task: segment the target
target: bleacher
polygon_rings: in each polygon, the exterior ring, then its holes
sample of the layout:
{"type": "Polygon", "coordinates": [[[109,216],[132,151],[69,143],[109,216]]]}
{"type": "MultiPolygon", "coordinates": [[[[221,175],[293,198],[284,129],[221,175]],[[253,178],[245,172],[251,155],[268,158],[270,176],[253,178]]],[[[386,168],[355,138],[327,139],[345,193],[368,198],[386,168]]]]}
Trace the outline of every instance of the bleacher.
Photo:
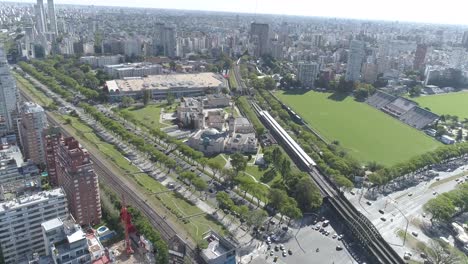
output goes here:
{"type": "Polygon", "coordinates": [[[403,122],[409,125],[418,129],[422,129],[426,127],[428,125],[436,121],[439,117],[438,115],[419,107],[414,107],[408,111],[402,115],[401,115],[399,119],[403,122]]]}
{"type": "Polygon", "coordinates": [[[416,103],[404,98],[400,97],[397,98],[397,99],[381,108],[383,111],[395,117],[399,117],[401,116],[413,108],[417,105],[416,103]]]}
{"type": "Polygon", "coordinates": [[[439,117],[438,115],[417,106],[417,103],[405,98],[392,95],[381,91],[377,91],[377,92],[366,100],[366,103],[376,108],[381,110],[386,113],[417,129],[423,129],[428,125],[436,121],[439,117]]]}
{"type": "Polygon", "coordinates": [[[370,97],[368,98],[366,102],[370,105],[378,109],[380,109],[390,103],[394,101],[397,97],[393,95],[380,91],[378,91],[370,97]]]}

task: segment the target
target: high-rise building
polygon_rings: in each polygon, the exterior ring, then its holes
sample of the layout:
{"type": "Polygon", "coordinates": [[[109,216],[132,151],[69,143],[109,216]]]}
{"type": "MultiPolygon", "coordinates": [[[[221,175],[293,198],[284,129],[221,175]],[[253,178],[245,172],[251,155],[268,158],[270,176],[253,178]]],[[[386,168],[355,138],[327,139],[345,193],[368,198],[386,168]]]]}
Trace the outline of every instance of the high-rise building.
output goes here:
{"type": "Polygon", "coordinates": [[[317,63],[313,62],[302,62],[298,64],[298,79],[301,83],[303,87],[312,88],[314,87],[314,83],[319,73],[319,66],[317,63]]]}
{"type": "Polygon", "coordinates": [[[416,49],[414,61],[413,65],[413,69],[416,70],[421,70],[423,69],[426,58],[427,50],[428,49],[427,45],[423,44],[418,44],[416,49]]]}
{"type": "Polygon", "coordinates": [[[364,42],[356,40],[352,40],[350,46],[348,56],[347,67],[345,79],[347,81],[356,81],[360,80],[360,77],[361,67],[365,54],[364,46],[364,42]]]}
{"type": "Polygon", "coordinates": [[[35,24],[37,33],[39,34],[43,34],[47,31],[46,16],[43,3],[43,0],[37,0],[37,4],[34,6],[36,23],[35,24]]]}
{"type": "Polygon", "coordinates": [[[57,35],[58,34],[56,17],[55,10],[54,0],[47,0],[48,9],[47,13],[48,13],[49,26],[49,30],[53,33],[57,35]]]}
{"type": "Polygon", "coordinates": [[[376,64],[374,63],[364,63],[362,67],[362,78],[364,82],[369,83],[373,83],[377,80],[378,72],[377,73],[378,68],[376,64]]]}
{"type": "Polygon", "coordinates": [[[19,132],[20,136],[20,140],[24,155],[26,159],[30,159],[37,164],[45,164],[45,154],[43,140],[43,132],[47,125],[47,121],[44,109],[39,105],[35,103],[31,102],[24,102],[20,109],[19,132]]]}
{"type": "Polygon", "coordinates": [[[98,178],[93,169],[93,163],[90,158],[88,151],[80,146],[79,142],[72,137],[61,139],[56,156],[56,171],[59,184],[65,191],[69,205],[70,212],[80,225],[94,225],[99,223],[101,218],[101,212],[100,197],[98,185],[98,178]]]}
{"type": "Polygon", "coordinates": [[[46,251],[45,255],[49,257],[53,263],[68,263],[72,264],[77,263],[108,263],[108,261],[104,261],[102,258],[108,259],[105,256],[105,249],[96,237],[95,235],[90,233],[86,234],[80,226],[76,222],[70,214],[65,218],[55,218],[41,224],[43,237],[46,251]]]}
{"type": "Polygon", "coordinates": [[[177,46],[176,39],[176,32],[174,28],[172,27],[164,27],[162,33],[162,42],[164,51],[164,55],[171,58],[176,56],[176,50],[177,46]]]}
{"type": "Polygon", "coordinates": [[[250,37],[250,42],[255,46],[253,55],[256,57],[259,57],[269,53],[269,24],[253,23],[251,24],[250,37]]]}
{"type": "Polygon", "coordinates": [[[468,49],[468,31],[465,31],[463,35],[462,42],[462,46],[467,49],[468,49]]]}
{"type": "Polygon", "coordinates": [[[17,103],[18,93],[15,80],[11,74],[2,45],[0,43],[0,136],[5,134],[14,132],[16,127],[17,103]]]}
{"type": "Polygon", "coordinates": [[[36,164],[31,161],[23,162],[23,157],[18,147],[14,145],[0,151],[0,201],[7,199],[8,195],[12,195],[29,191],[34,191],[41,188],[41,175],[36,164]]]}
{"type": "Polygon", "coordinates": [[[45,255],[45,246],[41,229],[41,223],[54,218],[60,217],[64,217],[68,214],[66,197],[63,189],[58,188],[48,191],[44,191],[36,193],[23,197],[0,203],[0,243],[5,262],[7,264],[13,264],[26,262],[31,259],[34,253],[41,255],[45,255]]]}
{"type": "Polygon", "coordinates": [[[44,137],[43,141],[45,154],[46,164],[49,180],[51,186],[55,187],[59,186],[57,175],[56,166],[56,154],[58,153],[60,142],[62,136],[58,127],[50,127],[44,131],[43,135],[44,137]]]}

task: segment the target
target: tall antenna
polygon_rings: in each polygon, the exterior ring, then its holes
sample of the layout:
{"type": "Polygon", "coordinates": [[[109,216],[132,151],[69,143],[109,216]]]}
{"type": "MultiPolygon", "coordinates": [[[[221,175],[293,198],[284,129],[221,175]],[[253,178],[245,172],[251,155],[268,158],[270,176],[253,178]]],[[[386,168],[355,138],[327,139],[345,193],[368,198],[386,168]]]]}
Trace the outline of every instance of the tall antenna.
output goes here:
{"type": "Polygon", "coordinates": [[[123,222],[125,231],[125,243],[126,253],[129,255],[135,252],[132,249],[130,240],[129,235],[130,229],[132,229],[131,218],[131,216],[127,209],[127,208],[124,195],[122,194],[121,214],[121,221],[123,222]]]}

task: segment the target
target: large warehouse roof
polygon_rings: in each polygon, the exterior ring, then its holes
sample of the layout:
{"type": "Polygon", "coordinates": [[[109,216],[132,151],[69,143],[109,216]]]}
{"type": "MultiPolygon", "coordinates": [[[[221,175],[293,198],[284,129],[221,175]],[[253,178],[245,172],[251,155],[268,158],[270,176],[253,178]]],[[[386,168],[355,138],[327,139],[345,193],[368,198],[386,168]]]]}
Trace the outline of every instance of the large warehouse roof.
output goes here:
{"type": "Polygon", "coordinates": [[[218,74],[206,72],[207,73],[185,74],[172,74],[152,75],[145,77],[131,77],[122,79],[107,81],[106,83],[110,92],[116,91],[117,88],[121,92],[138,91],[145,89],[158,89],[162,90],[167,89],[183,87],[189,88],[210,87],[219,87],[223,85],[223,77],[218,74]]]}

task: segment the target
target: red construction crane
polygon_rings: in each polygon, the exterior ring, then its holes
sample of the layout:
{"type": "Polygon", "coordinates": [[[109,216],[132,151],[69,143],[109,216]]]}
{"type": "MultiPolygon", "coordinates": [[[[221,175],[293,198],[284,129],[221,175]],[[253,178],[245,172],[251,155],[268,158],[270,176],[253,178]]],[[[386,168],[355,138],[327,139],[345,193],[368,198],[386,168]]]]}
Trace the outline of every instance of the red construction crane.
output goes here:
{"type": "Polygon", "coordinates": [[[131,246],[129,235],[130,232],[135,232],[135,229],[131,222],[131,216],[127,209],[124,196],[122,195],[121,213],[120,214],[121,220],[123,223],[125,231],[125,241],[126,253],[130,255],[134,252],[131,246]]]}

